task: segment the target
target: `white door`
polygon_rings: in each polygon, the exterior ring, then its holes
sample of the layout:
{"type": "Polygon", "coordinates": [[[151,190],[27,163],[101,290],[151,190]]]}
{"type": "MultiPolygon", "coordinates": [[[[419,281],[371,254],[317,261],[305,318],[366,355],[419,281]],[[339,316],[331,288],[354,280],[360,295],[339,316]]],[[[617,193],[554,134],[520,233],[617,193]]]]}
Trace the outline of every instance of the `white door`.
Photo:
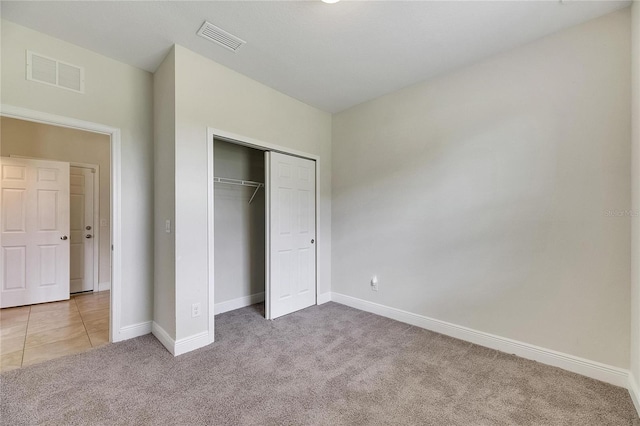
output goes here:
{"type": "Polygon", "coordinates": [[[267,227],[268,231],[267,242],[268,246],[267,277],[266,318],[273,319],[303,309],[316,303],[316,257],[315,242],[316,236],[315,161],[273,152],[266,152],[267,184],[267,227]]]}
{"type": "Polygon", "coordinates": [[[1,244],[0,269],[0,277],[2,281],[0,292],[0,304],[1,308],[69,299],[69,163],[61,162],[1,157],[0,162],[1,173],[0,200],[1,244]]]}
{"type": "Polygon", "coordinates": [[[94,172],[90,169],[71,166],[70,171],[70,289],[71,293],[90,291],[94,289],[94,190],[94,172]]]}

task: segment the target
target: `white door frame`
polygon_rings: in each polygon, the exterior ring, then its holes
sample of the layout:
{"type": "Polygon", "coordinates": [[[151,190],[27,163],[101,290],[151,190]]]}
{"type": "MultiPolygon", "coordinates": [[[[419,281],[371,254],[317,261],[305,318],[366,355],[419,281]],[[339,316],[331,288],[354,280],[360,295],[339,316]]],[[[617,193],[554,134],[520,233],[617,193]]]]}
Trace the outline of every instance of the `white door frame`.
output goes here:
{"type": "MultiPolygon", "coordinates": [[[[213,181],[214,175],[214,139],[219,139],[240,145],[265,151],[273,151],[309,159],[316,162],[316,184],[315,188],[316,206],[315,212],[316,218],[316,304],[318,304],[319,296],[319,285],[321,272],[319,267],[321,256],[320,248],[322,243],[320,229],[320,156],[300,151],[252,138],[213,128],[208,126],[207,135],[208,197],[208,233],[208,311],[209,333],[213,336],[214,326],[214,290],[215,286],[214,273],[214,261],[215,257],[214,248],[214,185],[213,181]]],[[[269,262],[266,258],[265,267],[265,280],[269,280],[269,262]]],[[[268,296],[267,291],[269,282],[265,281],[265,300],[268,296]]],[[[269,245],[268,239],[265,245],[269,245]]],[[[270,230],[266,229],[267,235],[270,230]]],[[[265,195],[267,189],[265,186],[265,195]]]]}
{"type": "MultiPolygon", "coordinates": [[[[99,287],[99,262],[100,258],[99,249],[99,243],[100,239],[99,235],[99,191],[99,180],[100,174],[99,169],[99,165],[95,164],[74,162],[69,162],[71,167],[84,168],[92,170],[95,176],[94,179],[93,197],[94,211],[94,233],[93,258],[93,290],[94,292],[101,291],[99,287]],[[98,229],[97,233],[95,232],[96,228],[98,229]]],[[[48,160],[40,157],[32,157],[10,154],[9,158],[17,158],[43,160],[48,160]]],[[[56,161],[63,161],[61,160],[53,160],[56,161]]]]}
{"type": "Polygon", "coordinates": [[[117,128],[97,123],[80,120],[73,118],[56,115],[5,104],[0,104],[0,116],[56,126],[104,134],[110,136],[111,158],[111,209],[110,213],[112,257],[111,266],[110,321],[110,342],[123,340],[120,334],[121,306],[121,272],[122,268],[121,245],[121,130],[117,128]]]}

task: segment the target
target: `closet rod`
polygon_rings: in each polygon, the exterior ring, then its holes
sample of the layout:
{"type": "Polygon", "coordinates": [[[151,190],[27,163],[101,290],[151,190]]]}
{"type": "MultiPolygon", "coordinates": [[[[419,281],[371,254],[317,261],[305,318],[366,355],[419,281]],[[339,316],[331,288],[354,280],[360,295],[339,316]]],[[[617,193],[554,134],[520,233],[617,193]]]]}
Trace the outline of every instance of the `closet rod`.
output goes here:
{"type": "Polygon", "coordinates": [[[234,185],[252,187],[256,188],[251,197],[249,201],[249,205],[251,203],[260,188],[265,186],[264,184],[259,182],[243,180],[229,178],[217,177],[213,178],[214,183],[218,183],[234,185]]]}

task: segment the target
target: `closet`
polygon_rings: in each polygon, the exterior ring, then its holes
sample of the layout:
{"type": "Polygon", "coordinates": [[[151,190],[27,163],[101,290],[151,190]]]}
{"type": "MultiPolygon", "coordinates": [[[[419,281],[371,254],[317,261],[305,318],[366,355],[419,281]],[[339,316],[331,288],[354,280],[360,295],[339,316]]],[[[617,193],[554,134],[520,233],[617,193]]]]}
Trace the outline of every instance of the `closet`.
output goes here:
{"type": "Polygon", "coordinates": [[[221,140],[214,139],[214,209],[215,255],[214,264],[215,282],[214,297],[216,314],[264,301],[265,291],[265,153],[259,150],[221,140]]]}
{"type": "Polygon", "coordinates": [[[312,159],[280,152],[250,147],[233,141],[214,138],[213,157],[213,225],[214,312],[218,314],[265,301],[265,318],[274,319],[316,304],[317,285],[316,260],[316,162],[312,159]]]}

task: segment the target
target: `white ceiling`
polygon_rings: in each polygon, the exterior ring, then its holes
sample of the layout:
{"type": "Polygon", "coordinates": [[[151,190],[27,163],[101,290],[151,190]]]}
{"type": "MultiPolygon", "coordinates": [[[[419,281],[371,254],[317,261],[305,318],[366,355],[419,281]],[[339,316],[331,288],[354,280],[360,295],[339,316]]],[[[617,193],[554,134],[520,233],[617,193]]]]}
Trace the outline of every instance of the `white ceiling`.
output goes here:
{"type": "Polygon", "coordinates": [[[213,60],[304,102],[329,112],[335,112],[451,70],[629,5],[631,1],[493,1],[489,2],[431,1],[344,1],[332,5],[315,1],[256,2],[186,2],[111,2],[20,2],[2,1],[1,10],[3,18],[89,49],[153,73],[175,42],[213,60]],[[205,19],[248,42],[238,52],[234,53],[198,37],[196,32],[205,19]]]}

